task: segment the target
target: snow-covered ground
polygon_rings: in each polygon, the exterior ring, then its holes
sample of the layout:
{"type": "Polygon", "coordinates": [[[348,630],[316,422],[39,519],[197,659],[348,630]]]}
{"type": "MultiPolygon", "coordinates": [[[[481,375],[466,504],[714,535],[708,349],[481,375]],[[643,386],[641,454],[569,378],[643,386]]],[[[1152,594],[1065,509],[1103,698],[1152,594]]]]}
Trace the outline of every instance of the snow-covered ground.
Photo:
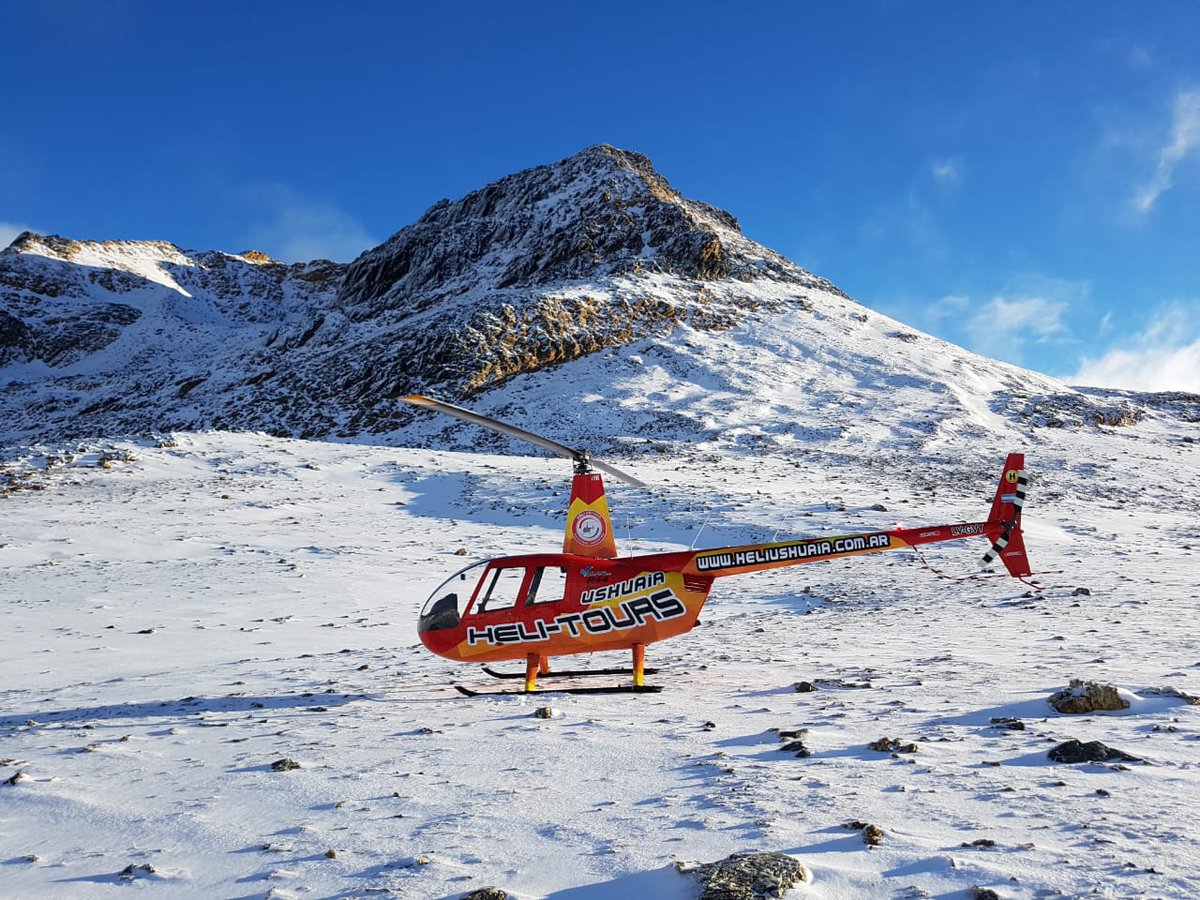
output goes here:
{"type": "MultiPolygon", "coordinates": [[[[979,519],[1008,450],[1024,449],[1032,482],[1025,523],[1030,556],[1046,587],[1040,595],[1007,578],[944,581],[904,552],[720,580],[696,631],[647,650],[661,695],[461,698],[451,684],[506,686],[426,653],[415,638],[415,614],[432,588],[470,558],[553,548],[559,544],[569,465],[558,459],[309,442],[235,433],[175,434],[175,446],[123,442],[102,457],[97,446],[45,469],[45,453],[9,460],[5,471],[33,474],[0,503],[0,781],[0,842],[0,894],[6,897],[371,897],[451,897],[492,884],[521,899],[694,898],[697,887],[672,864],[762,848],[794,853],[815,875],[794,897],[967,897],[976,885],[1009,899],[1055,896],[1184,897],[1200,896],[1200,708],[1156,689],[1200,693],[1200,477],[1194,427],[1148,422],[1127,430],[1053,429],[997,437],[990,409],[942,395],[935,402],[955,409],[919,439],[934,443],[918,454],[896,443],[897,419],[867,442],[797,433],[666,448],[632,441],[619,465],[658,487],[653,494],[609,485],[623,551],[685,546],[698,535],[702,547],[786,535],[979,519]],[[1134,702],[1121,713],[1061,716],[1045,700],[1075,676],[1117,684],[1134,702]],[[1065,739],[1100,740],[1145,762],[1066,765],[1049,762],[1046,751],[1065,739]],[[782,751],[778,731],[802,730],[809,758],[782,751]],[[884,736],[919,745],[915,753],[874,752],[866,745],[884,736]],[[871,848],[851,821],[881,827],[883,843],[871,848]],[[992,723],[1002,716],[1021,720],[1023,731],[992,723]]],[[[928,561],[948,573],[974,570],[986,544],[973,540],[930,552],[928,561]]],[[[537,407],[536,379],[508,399],[537,407]]]]}

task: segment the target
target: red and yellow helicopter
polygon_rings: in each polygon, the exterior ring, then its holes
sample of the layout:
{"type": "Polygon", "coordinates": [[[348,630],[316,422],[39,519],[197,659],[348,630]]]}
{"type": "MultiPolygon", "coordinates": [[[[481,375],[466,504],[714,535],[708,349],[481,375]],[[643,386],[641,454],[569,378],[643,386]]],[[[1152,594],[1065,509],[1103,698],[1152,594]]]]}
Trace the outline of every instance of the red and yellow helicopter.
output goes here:
{"type": "MultiPolygon", "coordinates": [[[[508,424],[429,397],[414,395],[404,398],[407,402],[515,437],[574,461],[574,475],[562,551],[496,558],[477,562],[452,575],[432,594],[421,611],[417,627],[421,641],[431,652],[452,660],[477,663],[524,659],[524,692],[537,691],[537,676],[632,674],[632,686],[566,689],[573,693],[662,690],[644,683],[646,645],[688,632],[695,625],[716,578],[974,537],[986,538],[992,545],[982,559],[985,568],[998,558],[1012,576],[1023,580],[1031,574],[1020,525],[1027,484],[1022,453],[1009,453],[987,519],[983,521],[624,557],[618,558],[601,472],[640,488],[644,483],[575,449],[508,424]],[[549,659],[555,656],[620,650],[632,652],[632,668],[550,672],[549,659]]],[[[456,685],[461,692],[472,695],[480,692],[456,685]]],[[[491,671],[497,677],[521,677],[491,671]]]]}

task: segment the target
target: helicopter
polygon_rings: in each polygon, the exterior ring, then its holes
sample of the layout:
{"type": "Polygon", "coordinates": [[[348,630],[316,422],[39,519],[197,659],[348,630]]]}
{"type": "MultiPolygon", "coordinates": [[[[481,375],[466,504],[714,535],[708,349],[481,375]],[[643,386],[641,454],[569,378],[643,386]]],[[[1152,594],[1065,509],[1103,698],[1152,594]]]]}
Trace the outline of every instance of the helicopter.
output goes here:
{"type": "MultiPolygon", "coordinates": [[[[1022,453],[1008,453],[987,519],[980,521],[731,546],[619,557],[601,473],[642,489],[648,485],[587,453],[493,418],[423,395],[408,395],[405,401],[530,443],[575,463],[562,550],[478,560],[452,575],[434,591],[420,612],[416,629],[425,648],[449,660],[484,664],[484,672],[499,678],[519,678],[523,675],[492,670],[485,664],[508,660],[524,660],[524,694],[538,691],[538,677],[632,675],[632,684],[555,689],[567,693],[658,692],[662,686],[646,685],[645,647],[692,630],[717,578],[977,537],[991,542],[981,561],[984,569],[999,559],[1010,575],[1023,581],[1031,574],[1020,523],[1028,483],[1022,453]],[[632,667],[551,671],[551,657],[604,651],[630,651],[632,667]]],[[[455,684],[466,695],[507,693],[500,691],[479,691],[455,684]]]]}

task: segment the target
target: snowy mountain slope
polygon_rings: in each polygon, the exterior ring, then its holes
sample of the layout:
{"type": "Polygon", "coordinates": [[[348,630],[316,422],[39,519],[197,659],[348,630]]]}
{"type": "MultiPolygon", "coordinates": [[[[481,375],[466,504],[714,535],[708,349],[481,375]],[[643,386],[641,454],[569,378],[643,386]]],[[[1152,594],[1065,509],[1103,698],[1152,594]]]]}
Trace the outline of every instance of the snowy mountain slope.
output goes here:
{"type": "MultiPolygon", "coordinates": [[[[1160,422],[1123,430],[1044,429],[1027,451],[1034,481],[1026,522],[1031,555],[1047,586],[1038,596],[1011,580],[941,581],[906,553],[825,564],[721,581],[695,632],[649,648],[660,696],[461,699],[448,686],[482,676],[425,653],[413,632],[417,608],[461,557],[530,551],[558,544],[568,465],[561,460],[303,442],[256,435],[179,435],[177,446],[122,445],[43,469],[44,457],[27,457],[25,486],[0,502],[0,651],[4,660],[0,746],[0,864],[6,892],[21,897],[105,897],[135,887],[159,897],[452,897],[491,883],[521,898],[696,897],[694,886],[671,863],[763,848],[793,853],[815,876],[794,898],[967,897],[976,886],[1010,899],[1053,896],[1192,897],[1200,890],[1200,856],[1185,827],[1200,807],[1200,709],[1160,689],[1200,694],[1196,560],[1200,535],[1183,501],[1200,496],[1195,450],[1160,422]],[[1045,699],[1074,676],[1116,683],[1134,702],[1122,712],[1073,717],[1052,712],[1045,699]],[[1148,762],[1055,765],[1045,753],[1066,738],[1097,739],[1148,762]],[[778,731],[803,729],[808,758],[782,751],[778,731]],[[884,736],[918,744],[916,753],[879,753],[866,746],[884,736]],[[883,843],[869,848],[850,821],[879,826],[883,843]],[[286,757],[300,769],[272,771],[286,757]]],[[[977,517],[1001,459],[980,438],[957,431],[938,455],[784,454],[697,447],[661,455],[648,448],[626,464],[658,489],[610,488],[618,529],[641,551],[690,542],[706,517],[701,546],[781,533],[812,534],[977,517]]],[[[981,542],[930,553],[930,563],[955,574],[976,567],[981,542]]]]}
{"type": "MultiPolygon", "coordinates": [[[[1007,418],[1038,424],[1130,423],[1145,414],[1143,401],[1090,395],[952,347],[860,307],[829,283],[743,236],[731,215],[678,195],[641,155],[599,145],[557,163],[517,173],[454,202],[445,201],[346,268],[323,261],[285,267],[258,255],[186,251],[162,242],[79,242],[25,233],[0,258],[0,444],[217,427],[261,430],[280,435],[347,439],[401,432],[413,419],[396,398],[413,391],[433,391],[453,398],[483,393],[516,377],[576,361],[621,371],[631,364],[627,347],[674,383],[694,370],[700,380],[739,382],[779,398],[772,411],[786,413],[789,387],[769,381],[779,371],[798,396],[829,375],[826,409],[831,415],[889,394],[899,403],[938,397],[937,407],[971,406],[979,428],[1007,418]]],[[[693,440],[727,424],[716,408],[698,412],[693,440]]],[[[1197,400],[1166,401],[1154,414],[1174,415],[1197,400]]],[[[915,434],[937,426],[918,419],[909,424],[915,434]]]]}
{"type": "Polygon", "coordinates": [[[307,333],[315,309],[328,300],[343,268],[323,260],[287,267],[254,253],[243,256],[186,251],[162,242],[78,242],[26,233],[0,254],[0,398],[4,416],[3,440],[22,437],[54,438],[107,432],[151,431],[162,426],[184,426],[196,420],[214,428],[237,420],[241,404],[261,404],[265,414],[294,402],[288,397],[264,397],[254,388],[270,377],[271,348],[307,333]]]}

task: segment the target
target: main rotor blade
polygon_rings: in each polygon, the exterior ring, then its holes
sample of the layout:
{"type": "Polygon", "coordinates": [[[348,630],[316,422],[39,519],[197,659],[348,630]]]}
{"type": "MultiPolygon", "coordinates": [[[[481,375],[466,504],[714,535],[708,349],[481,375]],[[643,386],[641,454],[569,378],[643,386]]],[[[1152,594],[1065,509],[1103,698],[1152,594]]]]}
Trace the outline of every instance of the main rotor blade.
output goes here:
{"type": "Polygon", "coordinates": [[[542,437],[509,424],[436,399],[420,395],[410,395],[403,398],[407,403],[432,409],[450,416],[521,439],[568,459],[579,460],[586,457],[585,452],[542,437]]]}
{"type": "Polygon", "coordinates": [[[439,400],[421,395],[410,395],[403,398],[408,403],[430,409],[525,441],[558,455],[603,471],[622,481],[637,487],[646,488],[646,484],[608,464],[591,459],[585,450],[572,448],[509,424],[439,400]]]}
{"type": "Polygon", "coordinates": [[[607,473],[620,480],[632,486],[649,490],[649,485],[609,464],[593,459],[589,459],[589,463],[592,467],[607,473]]]}

